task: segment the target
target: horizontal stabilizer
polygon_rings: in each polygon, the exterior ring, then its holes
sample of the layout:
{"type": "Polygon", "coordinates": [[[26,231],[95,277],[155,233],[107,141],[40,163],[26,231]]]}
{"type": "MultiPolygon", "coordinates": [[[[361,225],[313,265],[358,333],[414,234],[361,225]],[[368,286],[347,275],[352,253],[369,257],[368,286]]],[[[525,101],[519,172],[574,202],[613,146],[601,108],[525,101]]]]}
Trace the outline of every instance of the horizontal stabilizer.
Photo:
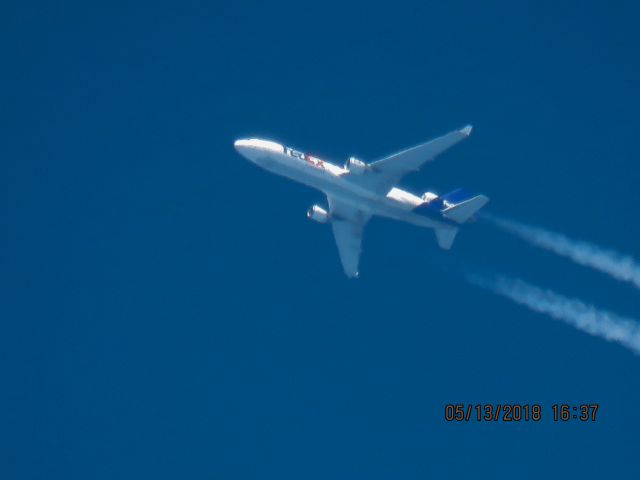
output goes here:
{"type": "Polygon", "coordinates": [[[442,213],[448,218],[460,224],[464,223],[468,220],[489,201],[488,197],[482,195],[478,195],[474,197],[451,206],[443,210],[442,213]]]}
{"type": "Polygon", "coordinates": [[[444,227],[439,227],[435,229],[436,238],[438,243],[439,247],[445,250],[449,250],[453,243],[458,232],[459,228],[454,226],[448,226],[444,227]]]}

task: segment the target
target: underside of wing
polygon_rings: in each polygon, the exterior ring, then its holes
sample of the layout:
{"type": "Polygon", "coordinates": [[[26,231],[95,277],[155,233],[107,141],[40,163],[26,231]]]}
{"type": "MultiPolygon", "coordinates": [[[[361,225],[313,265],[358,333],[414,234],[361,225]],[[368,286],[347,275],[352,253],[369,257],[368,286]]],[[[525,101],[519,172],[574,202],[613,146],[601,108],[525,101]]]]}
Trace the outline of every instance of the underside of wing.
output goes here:
{"type": "Polygon", "coordinates": [[[333,221],[332,226],[341,261],[345,274],[351,278],[358,278],[358,265],[361,252],[362,232],[362,227],[347,221],[333,221]]]}
{"type": "Polygon", "coordinates": [[[470,135],[472,128],[470,125],[422,144],[398,152],[368,164],[368,171],[354,180],[371,189],[381,193],[387,193],[405,175],[409,172],[419,170],[422,165],[470,135]]]}
{"type": "Polygon", "coordinates": [[[328,197],[331,217],[331,222],[335,239],[344,271],[347,276],[351,278],[358,278],[358,268],[361,251],[362,236],[364,227],[370,217],[370,215],[350,205],[332,197],[328,197]]]}

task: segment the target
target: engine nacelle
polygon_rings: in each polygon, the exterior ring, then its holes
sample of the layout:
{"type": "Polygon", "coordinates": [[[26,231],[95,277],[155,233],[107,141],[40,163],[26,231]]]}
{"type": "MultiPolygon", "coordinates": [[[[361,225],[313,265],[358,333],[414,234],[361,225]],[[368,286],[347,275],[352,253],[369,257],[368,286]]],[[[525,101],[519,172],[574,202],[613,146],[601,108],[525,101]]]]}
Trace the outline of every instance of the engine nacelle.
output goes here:
{"type": "Polygon", "coordinates": [[[364,162],[354,157],[350,157],[345,164],[345,168],[349,170],[353,174],[357,175],[361,175],[367,171],[368,167],[364,162]]]}
{"type": "Polygon", "coordinates": [[[326,210],[321,207],[317,205],[313,205],[307,212],[307,218],[322,224],[328,223],[330,219],[330,215],[326,210]]]}
{"type": "Polygon", "coordinates": [[[421,197],[423,201],[424,204],[430,203],[431,202],[439,197],[438,195],[432,192],[425,192],[421,197]]]}

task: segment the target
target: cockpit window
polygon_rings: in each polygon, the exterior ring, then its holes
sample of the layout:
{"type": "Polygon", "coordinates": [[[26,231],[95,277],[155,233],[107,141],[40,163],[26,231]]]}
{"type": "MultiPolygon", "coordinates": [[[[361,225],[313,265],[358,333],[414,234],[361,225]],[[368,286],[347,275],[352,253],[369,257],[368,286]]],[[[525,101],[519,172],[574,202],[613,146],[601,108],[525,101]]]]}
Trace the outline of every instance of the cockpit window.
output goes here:
{"type": "Polygon", "coordinates": [[[262,149],[272,151],[278,153],[283,153],[284,149],[283,145],[273,142],[265,140],[257,139],[250,139],[248,141],[251,146],[262,149]]]}

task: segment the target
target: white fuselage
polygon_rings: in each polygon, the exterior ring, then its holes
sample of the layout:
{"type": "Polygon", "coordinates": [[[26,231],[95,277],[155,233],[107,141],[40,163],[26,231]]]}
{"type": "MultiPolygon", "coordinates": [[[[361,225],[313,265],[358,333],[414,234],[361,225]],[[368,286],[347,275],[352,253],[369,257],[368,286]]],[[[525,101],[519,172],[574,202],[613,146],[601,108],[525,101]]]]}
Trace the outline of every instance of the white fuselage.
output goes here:
{"type": "Polygon", "coordinates": [[[257,139],[244,139],[235,141],[234,147],[245,158],[265,169],[321,191],[330,197],[335,197],[371,215],[377,215],[410,223],[418,226],[436,228],[447,222],[413,213],[412,209],[424,203],[425,199],[398,188],[393,188],[385,194],[380,194],[352,181],[354,173],[344,168],[274,142],[257,139]]]}

